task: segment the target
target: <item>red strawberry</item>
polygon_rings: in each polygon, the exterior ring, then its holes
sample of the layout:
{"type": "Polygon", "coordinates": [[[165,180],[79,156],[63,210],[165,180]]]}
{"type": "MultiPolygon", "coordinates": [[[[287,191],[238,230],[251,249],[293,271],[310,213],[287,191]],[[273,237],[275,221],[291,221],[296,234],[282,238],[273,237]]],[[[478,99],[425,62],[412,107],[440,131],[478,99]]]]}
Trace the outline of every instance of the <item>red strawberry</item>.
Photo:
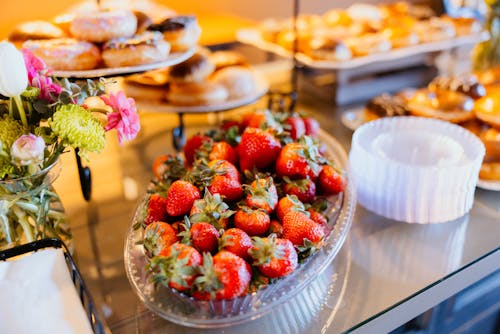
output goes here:
{"type": "Polygon", "coordinates": [[[151,256],[164,255],[168,247],[174,243],[178,241],[177,233],[173,227],[168,223],[159,221],[155,221],[147,226],[145,229],[145,233],[144,240],[143,244],[145,248],[147,253],[151,256]]]}
{"type": "Polygon", "coordinates": [[[151,194],[148,199],[144,215],[144,225],[148,225],[156,221],[166,221],[168,217],[166,206],[167,200],[163,197],[157,194],[151,194]]]}
{"type": "Polygon", "coordinates": [[[301,202],[305,203],[309,203],[313,201],[315,197],[316,193],[316,184],[309,179],[290,180],[288,177],[284,177],[285,184],[283,186],[283,192],[288,195],[295,195],[301,202]]]}
{"type": "Polygon", "coordinates": [[[320,127],[319,122],[315,119],[311,117],[304,117],[303,119],[305,127],[305,134],[309,136],[314,137],[318,135],[320,127]]]}
{"type": "Polygon", "coordinates": [[[213,143],[211,150],[208,157],[210,161],[215,160],[226,160],[232,164],[234,164],[233,165],[237,163],[237,154],[236,149],[232,147],[229,143],[223,141],[221,142],[217,142],[213,143]]]}
{"type": "Polygon", "coordinates": [[[212,179],[209,183],[208,190],[213,194],[220,194],[225,200],[232,201],[236,201],[240,199],[243,194],[243,190],[242,186],[240,182],[240,177],[239,173],[237,169],[234,165],[229,162],[225,160],[214,160],[209,163],[209,167],[211,168],[214,175],[212,179]]]}
{"type": "Polygon", "coordinates": [[[257,266],[257,267],[261,273],[268,277],[273,278],[283,277],[293,272],[296,268],[298,264],[298,255],[291,241],[291,240],[275,238],[275,236],[271,236],[267,238],[254,237],[253,239],[254,245],[250,251],[250,255],[254,260],[253,265],[257,266]]]}
{"type": "Polygon", "coordinates": [[[244,231],[251,236],[262,235],[268,231],[270,224],[270,217],[264,210],[260,209],[254,210],[244,207],[235,213],[234,222],[236,227],[244,231]]]}
{"type": "Polygon", "coordinates": [[[167,162],[170,157],[171,159],[171,155],[167,154],[168,155],[161,155],[156,158],[153,163],[152,168],[153,173],[157,178],[161,178],[161,177],[163,173],[167,168],[165,164],[166,160],[167,162]]]}
{"type": "Polygon", "coordinates": [[[167,193],[167,213],[172,216],[179,216],[184,215],[190,212],[192,206],[195,200],[199,199],[201,196],[200,192],[198,188],[192,184],[186,181],[181,180],[177,180],[172,183],[167,193]]]}
{"type": "Polygon", "coordinates": [[[278,197],[276,188],[273,182],[273,177],[268,177],[264,179],[257,179],[253,181],[250,185],[246,187],[247,196],[246,197],[246,203],[248,207],[253,208],[259,208],[265,211],[270,214],[275,208],[278,202],[278,197]]]}
{"type": "Polygon", "coordinates": [[[203,199],[196,200],[193,205],[190,212],[190,221],[193,223],[208,223],[214,226],[216,230],[218,230],[226,227],[228,223],[228,218],[235,213],[231,209],[230,211],[228,205],[222,201],[221,197],[218,193],[213,195],[206,189],[203,199]]]}
{"type": "Polygon", "coordinates": [[[284,146],[277,159],[275,166],[277,175],[281,177],[287,176],[291,178],[298,178],[302,179],[309,178],[314,181],[316,180],[321,170],[321,166],[319,164],[321,158],[317,149],[317,148],[309,137],[303,137],[303,141],[290,143],[284,146]]]}
{"type": "Polygon", "coordinates": [[[237,150],[239,158],[241,171],[247,170],[252,171],[254,167],[260,170],[270,167],[274,164],[281,148],[280,142],[269,132],[255,128],[247,128],[242,135],[240,144],[238,145],[237,150]]]}
{"type": "Polygon", "coordinates": [[[230,228],[224,232],[222,236],[219,240],[219,250],[226,250],[231,252],[246,260],[249,256],[248,251],[253,246],[252,241],[249,235],[244,231],[238,228],[230,228]]]}
{"type": "Polygon", "coordinates": [[[218,246],[218,239],[220,235],[216,228],[212,225],[208,223],[200,222],[192,225],[190,231],[192,244],[195,248],[201,252],[212,252],[216,250],[218,246]]]}
{"type": "Polygon", "coordinates": [[[320,244],[324,236],[323,228],[308,217],[304,212],[296,211],[290,211],[284,216],[282,224],[283,224],[283,238],[289,239],[295,246],[303,246],[306,239],[315,245],[320,244]]]}
{"type": "Polygon", "coordinates": [[[310,207],[307,211],[309,212],[311,220],[312,220],[321,226],[326,234],[328,231],[328,222],[325,216],[319,212],[318,212],[311,208],[310,207]]]}
{"type": "Polygon", "coordinates": [[[153,258],[150,263],[150,266],[154,273],[154,280],[177,290],[184,291],[191,289],[196,276],[196,266],[201,265],[202,261],[200,253],[193,247],[180,243],[176,243],[168,247],[164,256],[158,256],[153,258]]]}
{"type": "Polygon", "coordinates": [[[324,165],[321,172],[319,176],[318,184],[320,192],[325,195],[331,195],[339,193],[344,191],[345,183],[343,176],[330,165],[324,165]]]}
{"type": "Polygon", "coordinates": [[[207,141],[211,139],[205,135],[197,134],[188,139],[183,149],[184,155],[186,159],[188,166],[191,166],[195,160],[196,152],[206,140],[207,141]]]}
{"type": "Polygon", "coordinates": [[[251,273],[249,265],[240,257],[228,251],[219,251],[213,258],[208,252],[203,255],[203,265],[200,269],[201,275],[196,278],[194,283],[197,290],[193,294],[193,298],[204,300],[213,299],[217,300],[232,299],[243,295],[247,292],[251,278],[251,273]]]}
{"type": "Polygon", "coordinates": [[[267,110],[262,111],[258,111],[250,113],[244,116],[244,120],[243,124],[247,127],[271,129],[281,129],[281,125],[276,121],[272,113],[267,110]]]}
{"type": "Polygon", "coordinates": [[[288,212],[293,210],[296,211],[304,211],[305,209],[303,203],[294,195],[288,195],[286,196],[281,198],[278,203],[276,209],[276,215],[279,221],[282,222],[284,217],[288,212]]]}
{"type": "Polygon", "coordinates": [[[224,120],[221,126],[219,127],[223,130],[227,131],[233,127],[237,127],[239,131],[240,130],[242,129],[242,123],[235,120],[224,120]]]}
{"type": "Polygon", "coordinates": [[[271,220],[270,226],[269,229],[269,234],[275,234],[279,239],[282,235],[283,231],[283,226],[276,220],[271,220]]]}
{"type": "Polygon", "coordinates": [[[289,117],[285,120],[286,124],[288,124],[290,128],[290,135],[293,140],[296,140],[301,137],[306,133],[305,127],[303,119],[298,116],[291,116],[293,117],[289,117]]]}

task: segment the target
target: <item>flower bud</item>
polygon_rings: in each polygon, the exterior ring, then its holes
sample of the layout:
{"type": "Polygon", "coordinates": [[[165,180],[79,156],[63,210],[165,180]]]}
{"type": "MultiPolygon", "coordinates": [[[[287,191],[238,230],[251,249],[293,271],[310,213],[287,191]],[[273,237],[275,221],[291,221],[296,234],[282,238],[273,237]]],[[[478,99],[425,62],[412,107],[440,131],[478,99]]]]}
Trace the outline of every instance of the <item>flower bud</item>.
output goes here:
{"type": "Polygon", "coordinates": [[[0,94],[9,97],[19,96],[26,88],[28,83],[28,77],[23,55],[21,52],[16,49],[14,45],[8,42],[0,42],[0,94]]]}
{"type": "Polygon", "coordinates": [[[42,163],[44,159],[44,155],[45,143],[42,137],[31,134],[20,136],[13,144],[10,151],[13,163],[19,166],[38,165],[42,163]]]}

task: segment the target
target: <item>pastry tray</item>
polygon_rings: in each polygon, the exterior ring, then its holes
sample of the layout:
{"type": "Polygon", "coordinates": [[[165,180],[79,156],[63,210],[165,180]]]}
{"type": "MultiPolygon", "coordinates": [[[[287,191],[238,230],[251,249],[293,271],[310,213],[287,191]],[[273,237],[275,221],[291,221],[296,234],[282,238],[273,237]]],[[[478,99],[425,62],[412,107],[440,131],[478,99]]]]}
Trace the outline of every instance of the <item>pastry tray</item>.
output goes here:
{"type": "Polygon", "coordinates": [[[54,238],[46,238],[1,251],[0,252],[0,261],[4,261],[10,258],[38,251],[39,250],[47,248],[62,248],[63,252],[71,277],[86,313],[92,329],[95,334],[107,334],[111,333],[104,321],[101,314],[98,311],[86,286],[82,276],[79,271],[67,247],[60,239],[54,238]]]}
{"type": "MultiPolygon", "coordinates": [[[[389,51],[365,56],[352,58],[351,60],[341,61],[319,60],[314,59],[302,53],[297,53],[296,58],[298,61],[309,67],[317,69],[334,70],[343,70],[352,69],[371,64],[385,62],[389,62],[418,55],[449,50],[462,46],[473,45],[490,38],[488,32],[484,31],[474,34],[459,36],[441,41],[429,42],[401,48],[393,49],[389,51]]],[[[237,31],[237,38],[240,42],[254,46],[263,50],[277,54],[284,57],[292,57],[292,53],[279,45],[271,42],[266,41],[262,38],[259,30],[255,28],[246,28],[237,31]]]]}

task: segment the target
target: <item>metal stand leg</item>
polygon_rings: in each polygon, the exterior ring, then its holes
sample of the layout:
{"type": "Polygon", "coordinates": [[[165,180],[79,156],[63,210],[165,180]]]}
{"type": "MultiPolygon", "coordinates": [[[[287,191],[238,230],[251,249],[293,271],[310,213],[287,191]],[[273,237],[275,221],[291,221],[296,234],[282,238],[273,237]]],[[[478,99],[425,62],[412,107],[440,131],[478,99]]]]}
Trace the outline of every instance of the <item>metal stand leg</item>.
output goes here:
{"type": "Polygon", "coordinates": [[[76,159],[78,168],[80,183],[83,196],[86,201],[89,201],[91,198],[92,183],[91,182],[91,172],[90,168],[82,165],[81,157],[80,157],[78,153],[78,149],[76,149],[75,152],[76,159]]]}
{"type": "Polygon", "coordinates": [[[173,145],[176,150],[176,151],[181,152],[185,144],[186,139],[185,136],[184,126],[183,113],[179,113],[178,115],[179,119],[179,126],[175,127],[172,131],[173,139],[173,145]]]}

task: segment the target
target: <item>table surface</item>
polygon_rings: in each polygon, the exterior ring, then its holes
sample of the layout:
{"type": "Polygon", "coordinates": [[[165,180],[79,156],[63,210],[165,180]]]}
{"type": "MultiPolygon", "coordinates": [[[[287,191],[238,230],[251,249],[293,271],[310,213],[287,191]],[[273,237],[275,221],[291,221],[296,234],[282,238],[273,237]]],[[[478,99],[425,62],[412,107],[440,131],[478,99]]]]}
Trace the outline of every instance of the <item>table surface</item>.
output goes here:
{"type": "MultiPolygon", "coordinates": [[[[116,138],[110,134],[104,155],[92,156],[90,165],[93,175],[93,200],[87,203],[83,200],[77,181],[77,173],[73,155],[65,155],[63,159],[64,170],[54,186],[61,196],[72,223],[76,259],[87,285],[106,318],[107,323],[113,333],[251,333],[257,332],[294,333],[387,332],[397,327],[460,290],[499,269],[500,259],[500,193],[477,189],[475,203],[470,213],[455,221],[433,225],[406,224],[389,220],[369,212],[358,205],[351,230],[342,249],[329,267],[310,287],[264,317],[242,325],[216,330],[201,330],[182,327],[164,320],[148,310],[133,292],[126,277],[123,261],[124,240],[134,211],[152,176],[150,166],[157,155],[173,152],[170,130],[177,125],[176,115],[141,111],[141,132],[136,140],[122,147],[118,146],[116,138]],[[307,311],[297,314],[297,305],[308,304],[307,311]]],[[[352,132],[339,123],[341,111],[330,103],[311,94],[299,93],[299,108],[317,118],[324,129],[339,140],[348,152],[352,132]]],[[[215,123],[219,119],[255,107],[246,107],[236,111],[217,115],[185,115],[189,135],[195,127],[215,123]]],[[[260,101],[257,105],[264,107],[266,101],[260,101]]]]}

